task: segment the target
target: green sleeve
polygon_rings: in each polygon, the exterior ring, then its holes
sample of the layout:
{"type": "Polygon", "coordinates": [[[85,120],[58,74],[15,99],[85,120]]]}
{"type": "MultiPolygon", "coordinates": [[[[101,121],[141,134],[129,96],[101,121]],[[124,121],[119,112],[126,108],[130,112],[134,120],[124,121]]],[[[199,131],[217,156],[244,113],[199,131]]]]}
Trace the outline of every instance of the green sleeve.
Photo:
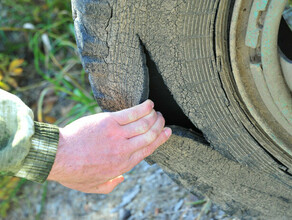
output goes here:
{"type": "Polygon", "coordinates": [[[0,89],[0,172],[24,178],[41,183],[45,181],[53,165],[57,149],[59,136],[59,130],[56,126],[42,123],[34,122],[33,119],[33,113],[19,98],[5,91],[0,89]]]}

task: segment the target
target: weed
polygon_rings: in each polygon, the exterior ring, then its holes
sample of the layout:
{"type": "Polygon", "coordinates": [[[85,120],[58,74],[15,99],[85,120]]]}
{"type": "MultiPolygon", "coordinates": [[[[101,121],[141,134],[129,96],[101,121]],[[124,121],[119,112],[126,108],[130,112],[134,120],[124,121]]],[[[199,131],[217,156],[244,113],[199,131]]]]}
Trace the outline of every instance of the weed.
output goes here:
{"type": "Polygon", "coordinates": [[[0,176],[0,217],[6,217],[7,213],[9,209],[21,187],[25,184],[26,180],[25,179],[21,179],[14,177],[4,176],[0,176]]]}
{"type": "MultiPolygon", "coordinates": [[[[5,41],[5,45],[6,53],[14,53],[20,47],[8,48],[11,44],[6,33],[11,34],[11,32],[20,31],[27,40],[26,44],[18,43],[25,47],[28,53],[32,53],[34,66],[37,73],[48,83],[46,89],[45,87],[42,93],[43,96],[48,92],[48,87],[58,96],[63,96],[76,102],[75,107],[70,111],[69,115],[61,118],[56,123],[60,123],[70,117],[69,123],[87,113],[95,113],[97,106],[91,94],[86,90],[85,79],[85,73],[81,68],[80,61],[77,55],[70,6],[70,1],[50,0],[37,2],[32,0],[16,0],[12,1],[8,0],[4,0],[2,4],[9,8],[7,16],[10,20],[3,19],[1,28],[5,41]],[[68,72],[77,67],[81,71],[74,74],[68,72]],[[3,26],[6,24],[10,24],[10,26],[3,26]],[[13,12],[13,16],[9,17],[13,12]]],[[[42,102],[44,97],[39,98],[38,121],[44,121],[41,115],[42,109],[42,102]]],[[[4,80],[5,86],[10,83],[4,80]]]]}
{"type": "Polygon", "coordinates": [[[23,65],[24,61],[23,59],[15,59],[11,60],[9,57],[4,54],[0,54],[0,88],[9,91],[11,90],[11,85],[15,90],[18,86],[18,84],[16,79],[14,78],[19,76],[22,74],[23,70],[21,67],[23,65]]]}
{"type": "MultiPolygon", "coordinates": [[[[34,103],[37,107],[36,120],[47,122],[58,124],[63,123],[69,123],[86,114],[96,112],[98,107],[91,93],[89,91],[85,73],[82,69],[79,57],[77,56],[73,24],[71,15],[70,0],[1,0],[0,5],[1,10],[0,15],[0,84],[1,88],[16,94],[21,94],[26,91],[33,91],[38,88],[40,92],[38,100],[34,103]],[[72,100],[74,105],[67,114],[57,119],[50,115],[56,99],[66,100],[72,100]]],[[[16,199],[17,194],[25,182],[25,180],[13,177],[0,176],[0,216],[5,217],[8,210],[16,199]]],[[[42,199],[42,207],[44,206],[46,195],[46,188],[44,188],[44,193],[42,199]]],[[[41,212],[36,217],[40,218],[41,212]]]]}

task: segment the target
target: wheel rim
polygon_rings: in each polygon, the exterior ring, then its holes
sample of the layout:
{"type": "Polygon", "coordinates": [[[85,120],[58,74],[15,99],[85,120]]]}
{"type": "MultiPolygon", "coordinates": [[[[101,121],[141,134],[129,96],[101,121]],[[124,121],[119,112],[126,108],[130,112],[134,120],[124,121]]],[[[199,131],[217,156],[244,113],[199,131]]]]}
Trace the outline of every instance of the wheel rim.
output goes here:
{"type": "Polygon", "coordinates": [[[292,90],[292,50],[291,48],[292,42],[291,43],[292,38],[292,3],[290,3],[290,6],[288,3],[283,13],[283,24],[285,21],[284,34],[286,35],[284,38],[284,42],[288,40],[289,42],[290,40],[290,47],[289,46],[284,48],[281,48],[281,45],[279,45],[280,47],[279,53],[281,68],[283,72],[284,77],[288,86],[290,89],[291,92],[292,90]],[[286,54],[280,50],[284,49],[286,53],[287,52],[287,54],[286,54]],[[290,51],[287,51],[287,48],[289,49],[290,48],[290,51]]]}
{"type": "Polygon", "coordinates": [[[292,151],[292,97],[290,88],[292,88],[292,73],[291,62],[278,48],[278,33],[283,11],[287,2],[286,0],[261,0],[249,1],[237,0],[235,3],[231,22],[230,35],[230,55],[232,70],[236,88],[243,105],[244,110],[257,129],[267,138],[274,143],[274,146],[265,146],[267,151],[284,164],[291,167],[292,151]]]}

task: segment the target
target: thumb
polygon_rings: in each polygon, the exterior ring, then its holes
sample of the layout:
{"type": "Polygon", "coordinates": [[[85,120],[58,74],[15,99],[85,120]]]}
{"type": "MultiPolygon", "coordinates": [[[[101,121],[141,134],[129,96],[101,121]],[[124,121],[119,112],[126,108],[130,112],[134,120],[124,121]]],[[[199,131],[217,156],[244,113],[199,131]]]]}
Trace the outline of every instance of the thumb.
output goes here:
{"type": "Polygon", "coordinates": [[[106,182],[101,184],[96,187],[96,193],[101,194],[107,194],[113,191],[115,187],[124,181],[124,177],[123,176],[119,176],[106,182]]]}

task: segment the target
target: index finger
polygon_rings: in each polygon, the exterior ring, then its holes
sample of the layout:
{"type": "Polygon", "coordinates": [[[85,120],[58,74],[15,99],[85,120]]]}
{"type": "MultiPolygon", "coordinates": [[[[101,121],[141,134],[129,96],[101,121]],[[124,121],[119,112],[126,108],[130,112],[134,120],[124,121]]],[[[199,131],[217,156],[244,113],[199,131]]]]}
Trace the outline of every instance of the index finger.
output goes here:
{"type": "Polygon", "coordinates": [[[112,114],[115,120],[121,125],[125,125],[138,120],[139,119],[151,113],[154,106],[154,104],[151,100],[147,100],[141,104],[138,105],[127,109],[116,112],[113,112],[112,114]]]}

